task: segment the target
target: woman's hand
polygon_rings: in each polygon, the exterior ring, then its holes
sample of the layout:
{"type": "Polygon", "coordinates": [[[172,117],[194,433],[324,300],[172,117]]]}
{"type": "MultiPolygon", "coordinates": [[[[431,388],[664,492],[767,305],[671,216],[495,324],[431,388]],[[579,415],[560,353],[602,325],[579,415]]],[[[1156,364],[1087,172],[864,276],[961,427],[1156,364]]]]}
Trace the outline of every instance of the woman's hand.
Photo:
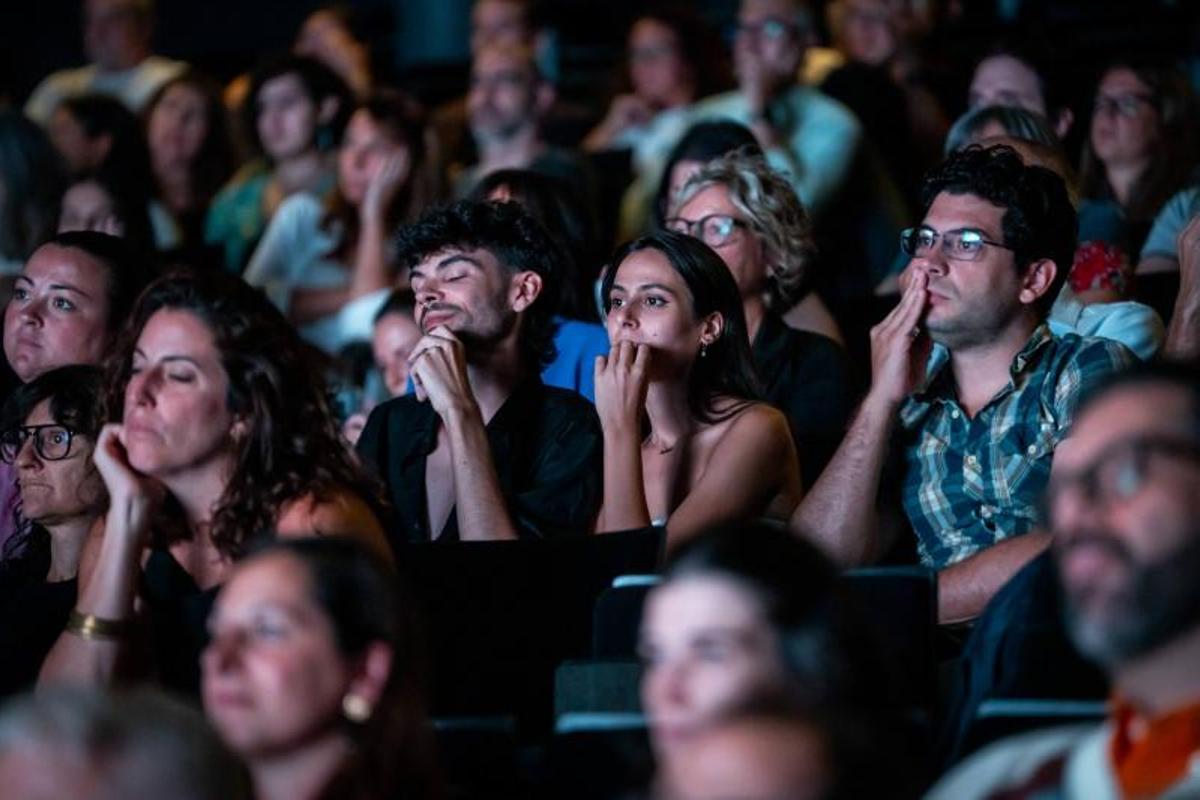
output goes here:
{"type": "Polygon", "coordinates": [[[156,480],[139,472],[130,465],[124,439],[124,425],[110,422],[101,429],[93,455],[93,460],[106,486],[110,499],[110,511],[117,511],[129,522],[134,534],[141,536],[146,528],[151,512],[165,497],[165,487],[156,480]]]}
{"type": "Polygon", "coordinates": [[[378,162],[375,169],[368,182],[361,205],[360,210],[364,222],[382,223],[386,221],[386,212],[409,175],[410,165],[410,158],[406,148],[402,148],[395,153],[385,157],[378,162]]]}
{"type": "Polygon", "coordinates": [[[647,370],[650,358],[650,349],[648,345],[619,340],[612,347],[608,356],[597,356],[594,372],[596,408],[605,432],[625,433],[638,431],[645,403],[647,388],[647,370]]]}

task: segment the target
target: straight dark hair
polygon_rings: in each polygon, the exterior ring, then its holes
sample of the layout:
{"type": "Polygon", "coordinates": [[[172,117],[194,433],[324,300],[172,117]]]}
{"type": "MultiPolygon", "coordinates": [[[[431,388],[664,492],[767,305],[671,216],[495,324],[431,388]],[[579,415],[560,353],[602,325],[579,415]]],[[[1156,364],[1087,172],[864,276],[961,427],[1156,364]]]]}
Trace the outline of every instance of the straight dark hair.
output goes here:
{"type": "Polygon", "coordinates": [[[737,286],[726,264],[702,241],[674,231],[661,231],[626,243],[616,251],[604,276],[601,293],[606,311],[610,308],[610,296],[620,264],[634,253],[649,249],[660,252],[684,281],[690,293],[693,315],[700,319],[716,311],[723,319],[721,335],[693,365],[688,386],[688,405],[693,417],[709,425],[729,419],[749,404],[762,399],[761,385],[754,367],[747,327],[737,286]],[[735,402],[731,404],[723,402],[732,398],[735,402]]]}

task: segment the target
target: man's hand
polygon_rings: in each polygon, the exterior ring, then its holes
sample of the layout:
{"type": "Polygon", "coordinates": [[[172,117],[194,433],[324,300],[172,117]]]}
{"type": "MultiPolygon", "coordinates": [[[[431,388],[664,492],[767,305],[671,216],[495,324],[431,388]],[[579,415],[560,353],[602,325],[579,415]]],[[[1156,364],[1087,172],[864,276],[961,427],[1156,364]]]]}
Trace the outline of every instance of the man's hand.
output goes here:
{"type": "Polygon", "coordinates": [[[867,398],[894,409],[920,385],[933,341],[919,327],[928,302],[926,287],[928,278],[923,271],[913,270],[900,301],[888,316],[871,330],[872,370],[872,384],[867,398]]]}
{"type": "Polygon", "coordinates": [[[437,326],[416,343],[408,359],[417,397],[421,401],[428,401],[443,420],[447,421],[454,413],[479,412],[467,375],[464,351],[461,341],[445,326],[437,326]]]}
{"type": "Polygon", "coordinates": [[[1192,218],[1180,234],[1177,243],[1179,264],[1180,284],[1167,335],[1164,352],[1174,358],[1195,358],[1200,352],[1200,214],[1192,218]]]}
{"type": "Polygon", "coordinates": [[[618,340],[611,349],[609,356],[598,356],[595,363],[594,374],[596,408],[605,432],[626,432],[638,430],[645,402],[647,387],[647,369],[650,358],[650,349],[648,345],[618,340]]]}

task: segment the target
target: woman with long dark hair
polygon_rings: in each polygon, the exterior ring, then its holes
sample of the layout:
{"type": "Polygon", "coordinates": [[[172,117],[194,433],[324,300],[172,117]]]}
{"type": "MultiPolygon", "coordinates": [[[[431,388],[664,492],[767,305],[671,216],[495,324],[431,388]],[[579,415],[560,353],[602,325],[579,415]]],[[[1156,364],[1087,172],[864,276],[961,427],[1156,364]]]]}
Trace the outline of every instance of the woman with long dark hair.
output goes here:
{"type": "Polygon", "coordinates": [[[103,527],[93,532],[83,554],[78,605],[44,666],[43,677],[107,681],[113,677],[145,618],[162,681],[172,688],[195,692],[198,679],[198,653],[204,642],[203,623],[213,593],[255,535],[302,536],[335,533],[353,534],[387,552],[377,513],[376,492],[340,440],[319,374],[307,363],[304,348],[284,318],[259,294],[238,280],[218,272],[173,274],[156,281],[141,296],[109,363],[106,378],[107,424],[100,433],[95,460],[109,492],[110,506],[103,527]]]}
{"type": "Polygon", "coordinates": [[[761,516],[783,519],[802,497],[799,471],[786,417],[761,401],[738,291],[729,270],[717,255],[699,240],[673,232],[663,232],[629,242],[617,251],[602,284],[611,349],[609,357],[598,357],[595,371],[596,405],[604,431],[604,498],[596,530],[611,531],[666,524],[669,545],[675,545],[712,524],[761,516]]]}
{"type": "Polygon", "coordinates": [[[206,714],[227,745],[247,764],[258,800],[289,800],[293,798],[353,798],[357,800],[425,799],[435,795],[431,734],[424,708],[420,665],[422,649],[413,604],[402,597],[396,572],[356,542],[344,539],[309,539],[275,543],[243,560],[221,591],[208,624],[213,638],[203,654],[203,695],[206,714]]]}

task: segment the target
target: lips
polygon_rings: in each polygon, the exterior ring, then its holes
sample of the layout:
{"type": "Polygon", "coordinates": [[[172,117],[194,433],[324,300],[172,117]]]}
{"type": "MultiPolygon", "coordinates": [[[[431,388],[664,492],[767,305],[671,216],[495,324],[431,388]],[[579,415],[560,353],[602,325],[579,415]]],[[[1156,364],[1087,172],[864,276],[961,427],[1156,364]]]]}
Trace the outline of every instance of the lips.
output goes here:
{"type": "Polygon", "coordinates": [[[455,316],[455,311],[451,309],[441,308],[428,310],[422,315],[420,326],[423,332],[427,332],[440,325],[444,324],[455,316]]]}

